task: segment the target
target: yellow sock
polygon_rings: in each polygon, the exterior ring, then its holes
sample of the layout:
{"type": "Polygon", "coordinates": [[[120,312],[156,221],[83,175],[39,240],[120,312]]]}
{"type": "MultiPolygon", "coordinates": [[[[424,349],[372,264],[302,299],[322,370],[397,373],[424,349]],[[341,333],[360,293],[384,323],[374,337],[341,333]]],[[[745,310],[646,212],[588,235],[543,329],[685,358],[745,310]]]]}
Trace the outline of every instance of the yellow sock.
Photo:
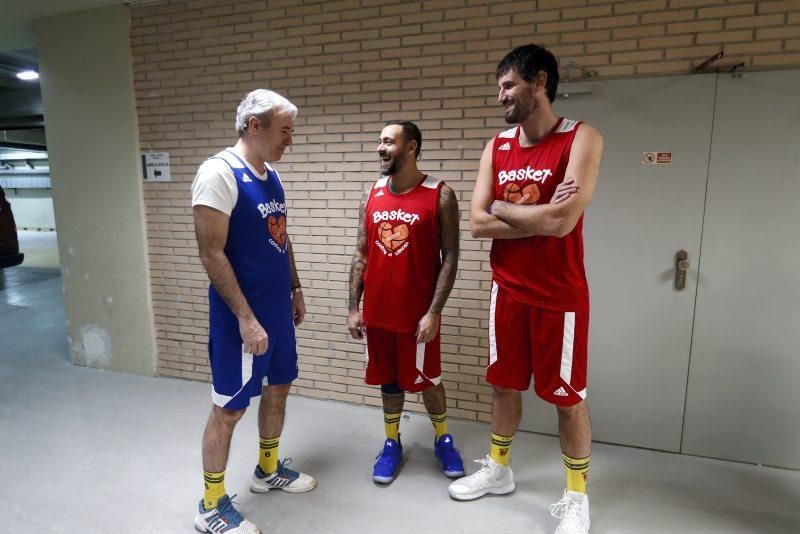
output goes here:
{"type": "Polygon", "coordinates": [[[437,440],[443,435],[448,433],[448,428],[446,416],[446,412],[440,414],[433,414],[429,413],[430,419],[434,427],[436,434],[436,438],[437,440]]]}
{"type": "Polygon", "coordinates": [[[399,428],[401,413],[396,413],[392,414],[384,412],[384,418],[386,437],[393,440],[397,442],[399,441],[399,428]]]}
{"type": "Polygon", "coordinates": [[[259,460],[258,464],[264,474],[269,474],[274,472],[277,470],[278,458],[278,450],[280,437],[274,438],[260,438],[260,443],[259,460]]]}
{"type": "Polygon", "coordinates": [[[567,490],[582,493],[586,493],[586,482],[588,477],[588,473],[590,461],[590,456],[580,459],[575,459],[568,456],[562,452],[562,457],[565,465],[567,484],[567,490]]]}
{"type": "Polygon", "coordinates": [[[491,436],[490,457],[496,462],[501,464],[507,467],[509,465],[510,457],[510,451],[513,435],[509,437],[500,436],[492,432],[491,436]]]}
{"type": "Polygon", "coordinates": [[[204,507],[207,511],[217,507],[219,499],[225,495],[226,493],[224,485],[224,471],[216,473],[212,472],[204,471],[204,485],[205,489],[204,498],[204,507]]]}

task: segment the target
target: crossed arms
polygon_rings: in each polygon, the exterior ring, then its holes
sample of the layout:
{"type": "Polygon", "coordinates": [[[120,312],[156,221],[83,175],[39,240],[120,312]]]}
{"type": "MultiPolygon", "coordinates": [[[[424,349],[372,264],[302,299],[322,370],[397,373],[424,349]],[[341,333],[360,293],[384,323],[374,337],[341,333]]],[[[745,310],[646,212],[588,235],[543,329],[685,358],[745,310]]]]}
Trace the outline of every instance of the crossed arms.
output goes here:
{"type": "Polygon", "coordinates": [[[534,236],[544,236],[563,237],[572,231],[591,200],[596,184],[603,145],[602,135],[593,127],[583,123],[576,133],[572,146],[564,180],[549,204],[533,205],[520,205],[494,199],[494,175],[492,165],[493,142],[487,143],[481,158],[478,175],[470,207],[470,232],[475,238],[513,239],[534,236]]]}

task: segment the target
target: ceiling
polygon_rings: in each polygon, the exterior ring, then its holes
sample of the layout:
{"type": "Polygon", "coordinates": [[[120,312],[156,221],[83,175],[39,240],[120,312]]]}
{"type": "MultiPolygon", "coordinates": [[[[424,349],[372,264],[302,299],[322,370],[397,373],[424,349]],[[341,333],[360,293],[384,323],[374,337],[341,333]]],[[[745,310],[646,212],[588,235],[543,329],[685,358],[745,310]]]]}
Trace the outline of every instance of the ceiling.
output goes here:
{"type": "Polygon", "coordinates": [[[150,3],[155,0],[0,0],[2,7],[2,16],[0,20],[0,146],[11,146],[10,132],[43,128],[44,122],[39,81],[20,81],[15,75],[22,70],[38,70],[38,61],[35,46],[33,24],[36,19],[122,4],[135,5],[150,3]]]}
{"type": "MultiPolygon", "coordinates": [[[[13,130],[43,127],[43,115],[39,80],[27,81],[21,80],[16,77],[17,73],[24,70],[33,70],[38,72],[38,60],[34,49],[26,49],[0,53],[0,130],[13,130]]],[[[0,145],[4,144],[2,138],[0,138],[0,145]]]]}
{"type": "Polygon", "coordinates": [[[0,92],[14,90],[38,88],[38,81],[27,81],[19,80],[16,76],[17,72],[24,70],[33,70],[38,72],[38,59],[34,49],[27,49],[0,53],[0,92]]]}

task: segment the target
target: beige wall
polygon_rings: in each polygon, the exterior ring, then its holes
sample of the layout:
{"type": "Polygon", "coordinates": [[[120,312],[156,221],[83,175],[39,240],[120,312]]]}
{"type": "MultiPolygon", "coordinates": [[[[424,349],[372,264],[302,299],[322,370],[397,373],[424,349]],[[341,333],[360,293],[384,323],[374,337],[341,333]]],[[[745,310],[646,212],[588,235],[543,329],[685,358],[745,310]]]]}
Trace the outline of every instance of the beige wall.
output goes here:
{"type": "MultiPolygon", "coordinates": [[[[464,221],[480,154],[485,141],[505,125],[495,99],[494,65],[512,47],[530,42],[545,43],[553,52],[599,72],[601,78],[684,73],[721,49],[725,51],[724,66],[744,61],[748,70],[800,66],[800,1],[721,2],[691,0],[601,1],[583,0],[398,2],[394,0],[292,1],[252,1],[201,0],[173,2],[133,9],[131,35],[142,147],[170,152],[174,182],[144,185],[160,375],[208,380],[206,345],[206,278],[197,259],[191,219],[189,186],[199,162],[235,140],[233,113],[243,93],[260,86],[279,90],[300,106],[295,144],[279,164],[290,205],[290,227],[311,316],[297,333],[302,371],[295,390],[303,395],[378,405],[376,389],[363,386],[363,345],[348,340],[344,330],[349,264],[354,242],[358,201],[362,190],[376,178],[375,140],[384,120],[395,118],[415,119],[423,131],[422,170],[445,178],[458,194],[464,221]]],[[[451,415],[484,421],[489,419],[490,391],[482,378],[486,356],[489,278],[488,243],[471,239],[463,222],[460,274],[444,315],[443,358],[451,415]]]]}
{"type": "Polygon", "coordinates": [[[65,305],[72,360],[76,364],[142,374],[153,374],[155,369],[153,317],[148,288],[150,284],[145,235],[138,134],[132,75],[129,37],[129,14],[126,8],[116,6],[82,13],[39,19],[34,25],[41,70],[41,85],[46,124],[53,199],[59,242],[65,305]]]}

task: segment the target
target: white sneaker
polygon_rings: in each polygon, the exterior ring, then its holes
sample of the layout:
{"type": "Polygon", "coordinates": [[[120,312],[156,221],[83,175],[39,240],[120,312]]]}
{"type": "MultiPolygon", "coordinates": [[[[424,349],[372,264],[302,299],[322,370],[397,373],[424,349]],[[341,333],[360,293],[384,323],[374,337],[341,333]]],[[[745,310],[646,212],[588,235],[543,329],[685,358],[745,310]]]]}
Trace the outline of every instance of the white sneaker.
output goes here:
{"type": "Polygon", "coordinates": [[[243,518],[233,505],[232,497],[225,495],[219,501],[218,507],[207,511],[201,498],[197,513],[194,520],[195,527],[199,532],[217,534],[261,534],[261,530],[255,525],[249,521],[243,518]]]}
{"type": "Polygon", "coordinates": [[[565,490],[563,497],[559,502],[550,506],[551,515],[561,520],[554,534],[588,534],[590,526],[589,505],[589,500],[587,495],[582,493],[565,490]]]}
{"type": "Polygon", "coordinates": [[[291,493],[301,493],[310,491],[316,487],[316,480],[308,475],[288,468],[286,467],[293,461],[289,458],[282,461],[278,462],[278,468],[274,473],[264,474],[259,466],[256,467],[250,488],[252,492],[259,493],[265,493],[273,489],[279,489],[291,493]]]}
{"type": "Polygon", "coordinates": [[[479,459],[474,461],[483,465],[481,469],[473,474],[459,479],[450,484],[448,491],[451,498],[458,500],[474,500],[488,493],[497,494],[507,494],[516,489],[511,469],[496,462],[488,456],[484,459],[479,459]]]}

